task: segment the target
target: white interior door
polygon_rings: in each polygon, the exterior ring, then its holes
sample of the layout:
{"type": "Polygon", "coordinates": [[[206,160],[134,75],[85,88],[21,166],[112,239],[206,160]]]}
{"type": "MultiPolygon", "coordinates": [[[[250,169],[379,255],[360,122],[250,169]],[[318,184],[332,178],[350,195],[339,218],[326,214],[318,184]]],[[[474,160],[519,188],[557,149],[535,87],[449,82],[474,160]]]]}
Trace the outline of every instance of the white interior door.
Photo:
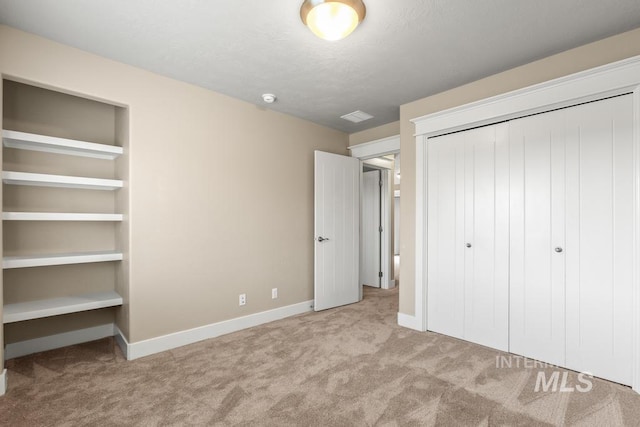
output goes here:
{"type": "Polygon", "coordinates": [[[375,287],[380,287],[381,257],[381,170],[365,171],[362,178],[362,209],[361,213],[362,223],[362,233],[360,280],[363,285],[375,287]]]}
{"type": "Polygon", "coordinates": [[[360,161],[355,158],[317,151],[315,151],[314,196],[315,259],[314,264],[314,307],[316,311],[358,302],[361,296],[361,288],[359,281],[360,171],[360,161]]]}
{"type": "Polygon", "coordinates": [[[591,372],[597,376],[628,385],[632,383],[632,294],[633,252],[633,206],[634,196],[632,95],[628,95],[566,109],[567,154],[566,187],[567,201],[566,246],[563,253],[566,259],[566,336],[566,366],[574,370],[591,372]]]}

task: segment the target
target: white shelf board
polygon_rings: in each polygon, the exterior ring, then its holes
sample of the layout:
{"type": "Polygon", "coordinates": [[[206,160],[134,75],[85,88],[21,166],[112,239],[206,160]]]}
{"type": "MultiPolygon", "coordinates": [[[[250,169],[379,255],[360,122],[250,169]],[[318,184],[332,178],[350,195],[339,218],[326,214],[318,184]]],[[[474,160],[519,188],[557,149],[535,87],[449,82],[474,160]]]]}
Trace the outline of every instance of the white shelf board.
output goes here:
{"type": "Polygon", "coordinates": [[[122,147],[88,142],[29,133],[7,130],[2,130],[2,136],[4,147],[12,148],[78,156],[113,160],[124,152],[122,147]]]}
{"type": "Polygon", "coordinates": [[[123,221],[123,214],[91,213],[60,213],[38,212],[2,212],[2,220],[27,221],[123,221]]]}
{"type": "Polygon", "coordinates": [[[62,254],[44,255],[20,256],[8,256],[3,258],[3,269],[24,268],[31,267],[48,266],[76,264],[115,261],[119,261],[123,259],[123,253],[114,251],[106,251],[104,252],[87,252],[62,254]]]}
{"type": "Polygon", "coordinates": [[[83,189],[108,190],[115,190],[122,187],[124,183],[120,180],[116,180],[93,178],[57,175],[42,174],[10,171],[4,171],[2,174],[3,183],[8,184],[34,186],[72,188],[83,189]]]}
{"type": "Polygon", "coordinates": [[[103,292],[67,297],[56,298],[4,305],[3,314],[3,324],[60,315],[123,305],[123,298],[114,291],[103,292]]]}

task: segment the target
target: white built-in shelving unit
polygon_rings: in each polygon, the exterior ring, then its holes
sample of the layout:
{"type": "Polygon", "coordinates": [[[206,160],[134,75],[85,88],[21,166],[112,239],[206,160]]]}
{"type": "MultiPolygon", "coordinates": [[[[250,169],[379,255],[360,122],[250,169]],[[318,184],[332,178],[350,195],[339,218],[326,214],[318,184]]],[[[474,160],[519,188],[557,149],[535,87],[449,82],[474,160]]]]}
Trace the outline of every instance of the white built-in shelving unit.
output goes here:
{"type": "MultiPolygon", "coordinates": [[[[3,324],[117,306],[123,305],[122,297],[114,291],[82,294],[81,295],[5,304],[3,310],[3,324]]],[[[8,130],[2,130],[3,145],[9,148],[75,156],[88,157],[109,160],[114,160],[123,153],[122,147],[8,130]]],[[[4,184],[91,190],[103,190],[112,191],[123,187],[122,180],[10,171],[2,171],[2,180],[4,184]]],[[[92,252],[7,256],[2,258],[2,269],[10,269],[121,261],[124,253],[117,251],[92,252]]],[[[118,222],[124,219],[123,213],[78,213],[56,212],[2,212],[2,221],[72,221],[85,222],[89,221],[118,222]]]]}

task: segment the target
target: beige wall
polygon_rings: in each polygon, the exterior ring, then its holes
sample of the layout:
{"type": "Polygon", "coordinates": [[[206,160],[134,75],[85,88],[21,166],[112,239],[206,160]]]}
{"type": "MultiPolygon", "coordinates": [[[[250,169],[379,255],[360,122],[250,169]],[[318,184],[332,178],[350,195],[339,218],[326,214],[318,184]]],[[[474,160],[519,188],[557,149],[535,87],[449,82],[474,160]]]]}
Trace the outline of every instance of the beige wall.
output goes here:
{"type": "Polygon", "coordinates": [[[399,135],[400,131],[400,121],[393,122],[383,125],[377,127],[354,133],[349,135],[349,146],[355,145],[393,136],[399,135]]]}
{"type": "MultiPolygon", "coordinates": [[[[122,268],[129,269],[128,339],[133,342],[312,299],[313,293],[313,150],[347,154],[348,136],[343,133],[275,112],[213,92],[105,59],[4,26],[0,26],[0,70],[5,76],[128,107],[129,165],[128,193],[115,202],[121,207],[129,207],[128,225],[130,229],[128,263],[122,268]],[[238,293],[247,293],[248,303],[243,307],[238,307],[238,293]],[[271,300],[272,287],[279,287],[279,299],[271,300]]],[[[118,319],[126,324],[126,313],[118,319]]]]}
{"type": "Polygon", "coordinates": [[[403,105],[400,109],[400,123],[402,167],[401,228],[401,266],[402,286],[400,290],[400,312],[413,316],[415,305],[415,151],[414,127],[410,120],[424,115],[525,87],[630,57],[640,55],[640,28],[632,31],[615,36],[552,56],[529,64],[506,71],[460,87],[403,105]]]}

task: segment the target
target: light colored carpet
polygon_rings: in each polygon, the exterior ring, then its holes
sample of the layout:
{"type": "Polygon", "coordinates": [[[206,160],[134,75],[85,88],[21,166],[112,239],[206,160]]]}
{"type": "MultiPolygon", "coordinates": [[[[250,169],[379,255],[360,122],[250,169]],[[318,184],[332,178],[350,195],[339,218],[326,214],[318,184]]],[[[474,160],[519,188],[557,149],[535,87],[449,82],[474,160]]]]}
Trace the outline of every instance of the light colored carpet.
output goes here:
{"type": "Polygon", "coordinates": [[[591,426],[640,425],[640,396],[626,387],[595,379],[591,392],[534,392],[538,368],[496,368],[496,356],[504,353],[432,333],[419,333],[396,326],[397,291],[366,290],[364,302],[341,308],[298,316],[130,362],[125,361],[112,338],[8,361],[9,391],[0,401],[0,425],[5,426],[69,425],[188,425],[357,426],[374,425],[511,426],[562,425],[591,426]]]}

